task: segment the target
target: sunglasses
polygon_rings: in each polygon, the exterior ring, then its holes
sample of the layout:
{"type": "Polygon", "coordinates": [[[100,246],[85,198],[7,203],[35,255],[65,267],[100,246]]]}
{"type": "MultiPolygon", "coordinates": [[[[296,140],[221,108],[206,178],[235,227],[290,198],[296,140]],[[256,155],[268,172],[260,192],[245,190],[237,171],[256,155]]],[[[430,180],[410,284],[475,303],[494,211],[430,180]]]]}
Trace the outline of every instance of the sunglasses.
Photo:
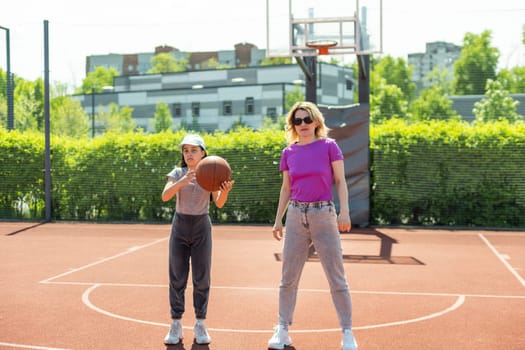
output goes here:
{"type": "Polygon", "coordinates": [[[311,116],[307,116],[303,118],[295,118],[293,119],[293,123],[295,126],[299,126],[300,125],[304,122],[305,124],[309,124],[313,123],[313,120],[311,116]]]}

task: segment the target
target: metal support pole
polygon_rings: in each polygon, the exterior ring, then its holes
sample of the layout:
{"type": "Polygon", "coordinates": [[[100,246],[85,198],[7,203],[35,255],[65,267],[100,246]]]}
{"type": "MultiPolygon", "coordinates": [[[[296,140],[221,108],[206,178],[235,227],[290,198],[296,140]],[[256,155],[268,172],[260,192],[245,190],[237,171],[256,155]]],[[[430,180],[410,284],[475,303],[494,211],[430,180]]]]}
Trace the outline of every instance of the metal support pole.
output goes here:
{"type": "Polygon", "coordinates": [[[50,223],[52,212],[51,187],[51,167],[50,134],[50,106],[49,71],[49,38],[48,21],[44,19],[44,112],[45,134],[45,211],[45,221],[50,223]]]}
{"type": "Polygon", "coordinates": [[[306,57],[295,57],[297,62],[302,70],[305,76],[305,100],[313,103],[317,103],[317,56],[308,56],[306,57]]]}
{"type": "Polygon", "coordinates": [[[305,58],[305,62],[309,70],[310,79],[307,79],[306,84],[306,93],[305,100],[317,104],[317,56],[309,56],[305,58]]]}
{"type": "Polygon", "coordinates": [[[357,55],[358,63],[358,96],[360,104],[368,104],[370,101],[370,78],[369,80],[370,72],[370,55],[357,55]]]}
{"type": "Polygon", "coordinates": [[[9,29],[4,27],[0,26],[0,29],[6,30],[6,66],[7,100],[7,130],[14,130],[14,94],[13,89],[14,91],[13,77],[11,72],[10,63],[10,33],[9,29]]]}
{"type": "Polygon", "coordinates": [[[92,125],[92,138],[96,137],[95,136],[95,89],[96,88],[92,87],[91,94],[91,105],[92,109],[91,113],[92,125]]]}

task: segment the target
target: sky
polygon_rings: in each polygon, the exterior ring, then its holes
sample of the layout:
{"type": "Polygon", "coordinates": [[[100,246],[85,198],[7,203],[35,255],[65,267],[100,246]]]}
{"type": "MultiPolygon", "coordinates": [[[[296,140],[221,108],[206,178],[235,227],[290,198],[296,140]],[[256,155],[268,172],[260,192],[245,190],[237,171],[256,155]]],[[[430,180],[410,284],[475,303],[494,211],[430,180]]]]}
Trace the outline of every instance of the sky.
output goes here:
{"type": "MultiPolygon", "coordinates": [[[[151,0],[136,2],[127,2],[104,0],[77,1],[73,0],[5,0],[0,8],[0,26],[10,29],[11,72],[27,80],[34,80],[44,76],[44,21],[48,20],[50,59],[49,79],[75,87],[80,85],[85,76],[86,57],[90,55],[126,54],[153,52],[156,46],[169,45],[184,51],[202,51],[233,50],[235,44],[243,42],[251,43],[262,49],[266,49],[266,0],[151,0]]],[[[522,42],[522,28],[525,23],[525,1],[521,0],[383,0],[383,54],[406,59],[409,53],[424,52],[426,43],[442,40],[460,46],[467,31],[479,35],[485,30],[492,30],[492,45],[500,50],[499,68],[511,68],[517,65],[525,66],[525,52],[522,42]]],[[[0,67],[6,71],[6,44],[5,31],[0,31],[0,67]]]]}

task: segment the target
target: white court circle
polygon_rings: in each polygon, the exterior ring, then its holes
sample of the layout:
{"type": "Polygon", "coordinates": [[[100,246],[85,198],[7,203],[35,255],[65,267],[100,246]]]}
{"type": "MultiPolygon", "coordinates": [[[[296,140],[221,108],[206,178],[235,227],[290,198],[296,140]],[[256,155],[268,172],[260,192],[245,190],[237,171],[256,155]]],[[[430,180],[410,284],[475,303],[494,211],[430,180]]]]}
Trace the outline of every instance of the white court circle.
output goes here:
{"type": "MultiPolygon", "coordinates": [[[[388,327],[402,325],[424,321],[442,316],[455,310],[462,306],[466,299],[465,295],[458,295],[446,294],[446,296],[456,296],[455,302],[448,307],[436,312],[419,317],[405,320],[353,327],[353,330],[361,330],[388,327]]],[[[98,313],[114,318],[137,323],[155,326],[169,327],[169,323],[163,323],[144,320],[128,317],[111,312],[97,306],[91,302],[90,295],[94,290],[107,284],[94,284],[82,294],[82,302],[89,308],[98,313]]],[[[273,333],[273,329],[256,330],[258,329],[240,329],[214,328],[208,327],[208,330],[217,332],[240,333],[273,333]]],[[[290,333],[314,333],[341,332],[340,328],[328,328],[326,329],[305,329],[291,330],[290,333]]],[[[445,296],[442,294],[420,293],[398,293],[392,292],[387,294],[401,294],[439,296],[445,296]]],[[[268,290],[275,288],[242,288],[249,290],[259,290],[263,289],[268,290]]],[[[361,294],[374,294],[374,292],[361,292],[361,294]]],[[[215,288],[227,289],[231,287],[217,287],[215,288]]],[[[321,290],[311,290],[318,292],[321,290]]],[[[191,327],[183,326],[187,329],[191,327]]],[[[237,286],[235,289],[239,289],[237,286]]],[[[303,292],[306,290],[300,290],[303,292]]]]}

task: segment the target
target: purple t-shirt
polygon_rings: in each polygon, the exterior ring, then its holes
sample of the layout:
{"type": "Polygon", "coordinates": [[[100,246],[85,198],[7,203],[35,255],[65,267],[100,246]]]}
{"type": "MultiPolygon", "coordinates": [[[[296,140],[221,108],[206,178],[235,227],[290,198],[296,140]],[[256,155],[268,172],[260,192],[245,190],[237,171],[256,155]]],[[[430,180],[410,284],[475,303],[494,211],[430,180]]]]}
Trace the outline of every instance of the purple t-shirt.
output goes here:
{"type": "Polygon", "coordinates": [[[291,196],[290,194],[290,200],[295,200],[305,202],[327,201],[333,199],[332,189],[333,183],[333,175],[332,162],[344,159],[341,149],[333,139],[328,138],[324,138],[306,145],[293,144],[285,148],[282,152],[280,164],[280,171],[289,171],[291,196]]]}

